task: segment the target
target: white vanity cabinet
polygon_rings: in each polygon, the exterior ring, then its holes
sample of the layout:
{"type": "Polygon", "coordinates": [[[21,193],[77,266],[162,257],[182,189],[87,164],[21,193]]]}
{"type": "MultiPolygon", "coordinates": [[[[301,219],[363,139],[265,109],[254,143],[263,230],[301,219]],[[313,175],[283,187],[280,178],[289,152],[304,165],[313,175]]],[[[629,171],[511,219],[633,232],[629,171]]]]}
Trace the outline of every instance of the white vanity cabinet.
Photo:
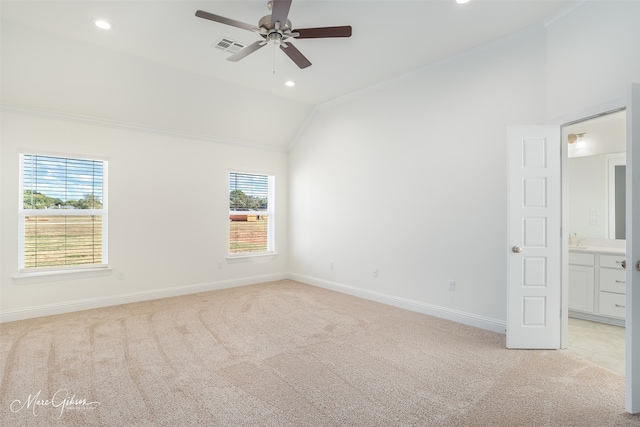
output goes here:
{"type": "Polygon", "coordinates": [[[609,250],[599,251],[595,249],[590,250],[582,249],[569,251],[569,306],[570,314],[574,317],[620,325],[624,325],[626,292],[625,271],[622,267],[622,262],[625,258],[625,254],[609,250]]]}

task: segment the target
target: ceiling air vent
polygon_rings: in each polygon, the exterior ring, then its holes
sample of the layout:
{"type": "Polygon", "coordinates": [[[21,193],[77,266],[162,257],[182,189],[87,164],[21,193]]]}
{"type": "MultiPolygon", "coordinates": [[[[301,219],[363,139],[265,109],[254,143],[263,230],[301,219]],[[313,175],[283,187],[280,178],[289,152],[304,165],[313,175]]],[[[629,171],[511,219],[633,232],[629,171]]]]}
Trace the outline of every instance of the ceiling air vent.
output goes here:
{"type": "Polygon", "coordinates": [[[217,48],[231,53],[236,53],[247,45],[236,41],[226,37],[222,37],[214,46],[217,48]]]}

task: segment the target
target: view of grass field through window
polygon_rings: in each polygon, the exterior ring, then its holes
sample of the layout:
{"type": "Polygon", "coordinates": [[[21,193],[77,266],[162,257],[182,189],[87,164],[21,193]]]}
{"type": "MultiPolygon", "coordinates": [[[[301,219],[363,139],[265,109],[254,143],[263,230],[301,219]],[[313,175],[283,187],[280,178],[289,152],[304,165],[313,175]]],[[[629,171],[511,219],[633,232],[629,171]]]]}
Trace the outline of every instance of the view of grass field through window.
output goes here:
{"type": "Polygon", "coordinates": [[[106,212],[104,208],[104,171],[105,161],[22,154],[22,205],[21,214],[24,225],[21,231],[22,251],[22,268],[28,269],[32,268],[95,265],[104,264],[105,256],[103,248],[104,240],[104,220],[106,212]]]}
{"type": "Polygon", "coordinates": [[[74,265],[97,264],[102,263],[102,218],[98,216],[30,216],[25,219],[24,268],[74,265]]]}
{"type": "Polygon", "coordinates": [[[229,254],[265,252],[269,250],[269,217],[268,213],[269,203],[269,176],[246,174],[231,172],[230,178],[229,201],[230,205],[229,224],[229,254]]]}
{"type": "Polygon", "coordinates": [[[250,222],[245,220],[230,220],[230,253],[257,252],[262,252],[267,251],[267,217],[250,222]]]}

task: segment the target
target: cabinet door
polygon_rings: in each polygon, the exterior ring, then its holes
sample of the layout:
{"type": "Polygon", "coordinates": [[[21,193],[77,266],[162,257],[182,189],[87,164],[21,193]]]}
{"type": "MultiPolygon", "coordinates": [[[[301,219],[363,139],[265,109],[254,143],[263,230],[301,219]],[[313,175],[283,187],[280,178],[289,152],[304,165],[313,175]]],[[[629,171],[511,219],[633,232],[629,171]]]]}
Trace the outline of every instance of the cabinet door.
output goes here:
{"type": "Polygon", "coordinates": [[[569,309],[579,311],[593,313],[594,311],[594,268],[592,267],[569,265],[568,271],[569,275],[569,309]]]}

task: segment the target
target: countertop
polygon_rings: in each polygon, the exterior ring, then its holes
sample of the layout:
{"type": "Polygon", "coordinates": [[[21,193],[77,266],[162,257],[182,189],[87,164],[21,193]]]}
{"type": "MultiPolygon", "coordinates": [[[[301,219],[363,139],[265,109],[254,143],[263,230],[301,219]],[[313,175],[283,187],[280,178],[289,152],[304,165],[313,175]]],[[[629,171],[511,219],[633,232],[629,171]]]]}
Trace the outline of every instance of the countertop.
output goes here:
{"type": "Polygon", "coordinates": [[[581,253],[599,253],[609,255],[625,255],[626,250],[621,248],[603,247],[591,246],[570,246],[569,249],[570,252],[581,253]]]}

